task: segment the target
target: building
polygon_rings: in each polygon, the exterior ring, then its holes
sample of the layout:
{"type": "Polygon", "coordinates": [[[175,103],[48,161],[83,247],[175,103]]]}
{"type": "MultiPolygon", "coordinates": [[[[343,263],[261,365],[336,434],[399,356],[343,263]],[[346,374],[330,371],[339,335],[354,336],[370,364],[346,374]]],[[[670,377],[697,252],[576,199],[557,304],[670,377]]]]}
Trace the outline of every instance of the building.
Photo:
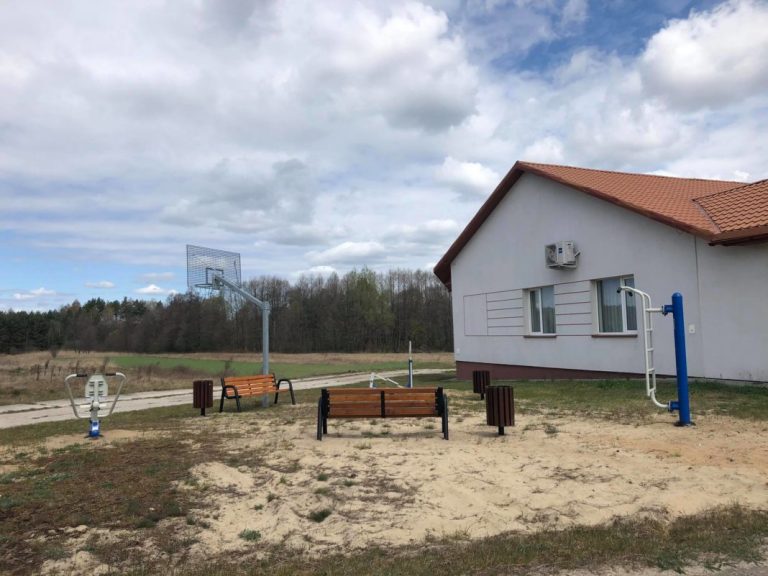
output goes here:
{"type": "MultiPolygon", "coordinates": [[[[768,180],[751,184],[623,173],[517,161],[433,270],[452,293],[456,366],[459,377],[468,378],[475,369],[490,369],[494,378],[579,378],[645,374],[644,347],[639,297],[617,292],[620,285],[633,286],[651,295],[654,307],[670,303],[673,292],[683,293],[687,338],[688,371],[691,377],[760,381],[768,381],[768,180]],[[566,250],[560,267],[552,246],[566,250]],[[573,264],[568,265],[569,242],[573,242],[573,264]]],[[[675,374],[672,318],[653,314],[656,373],[675,374]]]]}

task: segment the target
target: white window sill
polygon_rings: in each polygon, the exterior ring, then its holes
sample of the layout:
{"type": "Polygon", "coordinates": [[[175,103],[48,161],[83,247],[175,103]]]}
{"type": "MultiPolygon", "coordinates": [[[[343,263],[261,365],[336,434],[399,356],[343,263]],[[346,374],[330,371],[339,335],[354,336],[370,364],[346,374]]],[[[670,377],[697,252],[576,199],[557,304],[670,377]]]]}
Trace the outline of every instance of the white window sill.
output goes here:
{"type": "Polygon", "coordinates": [[[527,338],[540,339],[538,338],[547,339],[552,339],[557,337],[557,334],[541,333],[543,334],[526,334],[522,337],[527,338]]]}
{"type": "Polygon", "coordinates": [[[637,332],[615,332],[613,333],[594,333],[590,336],[593,338],[637,338],[637,332]]]}

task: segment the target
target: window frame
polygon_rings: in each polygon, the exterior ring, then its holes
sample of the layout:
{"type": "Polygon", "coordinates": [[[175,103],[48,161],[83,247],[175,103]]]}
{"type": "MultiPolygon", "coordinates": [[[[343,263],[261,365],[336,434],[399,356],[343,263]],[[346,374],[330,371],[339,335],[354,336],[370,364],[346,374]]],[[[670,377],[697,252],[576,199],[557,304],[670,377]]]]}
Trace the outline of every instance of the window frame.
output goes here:
{"type": "Polygon", "coordinates": [[[553,310],[554,308],[554,285],[547,285],[533,288],[529,288],[524,291],[525,297],[526,336],[551,338],[557,336],[557,330],[556,315],[553,319],[553,331],[545,333],[544,308],[542,304],[542,289],[552,288],[553,310]],[[539,331],[534,331],[534,308],[531,303],[531,295],[535,295],[536,304],[538,309],[538,315],[539,331]]]}
{"type": "Polygon", "coordinates": [[[623,291],[620,296],[622,331],[601,331],[602,310],[601,301],[601,292],[602,282],[609,280],[618,280],[620,286],[627,286],[626,281],[630,279],[633,283],[629,286],[634,287],[634,274],[625,274],[624,275],[604,277],[592,280],[592,293],[594,305],[593,314],[593,335],[610,337],[615,336],[619,337],[624,336],[636,336],[638,333],[637,322],[637,303],[634,304],[635,314],[635,329],[628,329],[627,298],[631,297],[634,298],[634,294],[623,291]]]}

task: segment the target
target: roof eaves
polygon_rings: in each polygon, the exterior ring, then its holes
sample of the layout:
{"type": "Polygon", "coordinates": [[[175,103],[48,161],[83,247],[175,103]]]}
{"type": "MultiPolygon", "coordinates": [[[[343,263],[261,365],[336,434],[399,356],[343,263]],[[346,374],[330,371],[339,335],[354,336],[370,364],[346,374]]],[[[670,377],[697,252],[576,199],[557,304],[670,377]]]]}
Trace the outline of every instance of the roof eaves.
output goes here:
{"type": "Polygon", "coordinates": [[[709,245],[722,245],[726,246],[762,242],[768,240],[768,225],[762,225],[753,227],[736,230],[732,230],[713,235],[709,240],[709,245]]]}
{"type": "Polygon", "coordinates": [[[522,163],[518,161],[505,176],[446,252],[433,269],[434,273],[449,290],[451,289],[451,263],[461,250],[465,246],[521,175],[523,171],[520,167],[522,163]]]}

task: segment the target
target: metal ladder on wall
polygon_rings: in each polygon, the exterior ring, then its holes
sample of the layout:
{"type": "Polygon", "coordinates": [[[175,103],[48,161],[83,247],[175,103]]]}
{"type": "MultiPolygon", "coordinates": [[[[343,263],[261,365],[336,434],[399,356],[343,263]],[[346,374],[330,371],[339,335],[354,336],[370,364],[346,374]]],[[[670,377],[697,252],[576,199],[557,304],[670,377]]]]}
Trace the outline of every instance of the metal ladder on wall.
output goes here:
{"type": "Polygon", "coordinates": [[[627,286],[622,286],[619,290],[633,293],[640,296],[643,311],[642,318],[644,345],[646,392],[647,395],[657,407],[668,409],[668,405],[660,402],[656,399],[656,371],[654,363],[653,328],[652,318],[651,313],[662,313],[662,308],[653,308],[652,305],[650,295],[638,289],[627,286]]]}

